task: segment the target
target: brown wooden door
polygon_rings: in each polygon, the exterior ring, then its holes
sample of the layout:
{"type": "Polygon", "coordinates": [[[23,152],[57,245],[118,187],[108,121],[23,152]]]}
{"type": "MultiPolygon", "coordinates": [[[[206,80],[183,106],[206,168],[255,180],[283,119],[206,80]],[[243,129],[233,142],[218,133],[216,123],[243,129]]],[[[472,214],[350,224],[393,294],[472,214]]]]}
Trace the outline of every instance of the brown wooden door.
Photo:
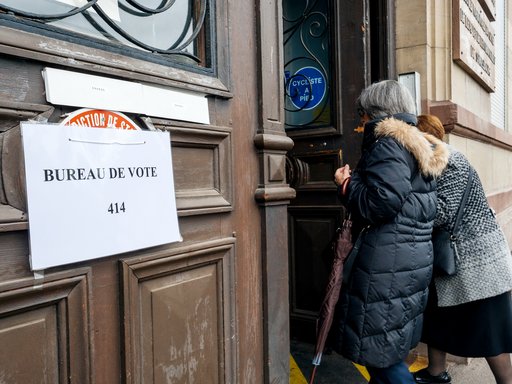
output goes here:
{"type": "MultiPolygon", "coordinates": [[[[178,43],[161,42],[155,51],[129,44],[110,28],[97,11],[78,16],[87,32],[68,30],[76,24],[67,23],[65,12],[74,11],[69,2],[55,0],[36,7],[32,1],[0,0],[0,140],[2,145],[0,195],[0,382],[31,384],[42,383],[112,384],[123,383],[242,383],[285,382],[289,375],[287,347],[288,320],[280,302],[287,302],[286,293],[274,301],[273,278],[263,293],[262,247],[268,248],[269,270],[282,276],[280,268],[286,270],[286,248],[275,247],[271,235],[279,231],[286,237],[286,203],[294,191],[285,185],[285,152],[293,143],[278,129],[280,111],[272,100],[278,93],[268,93],[266,122],[260,126],[258,82],[260,78],[258,60],[257,19],[278,31],[280,19],[255,10],[277,11],[274,3],[257,6],[251,1],[184,1],[197,6],[190,12],[182,12],[183,34],[177,33],[178,43]],[[141,115],[129,115],[146,128],[170,131],[180,231],[184,241],[33,272],[29,264],[29,238],[19,124],[28,119],[58,123],[75,106],[51,105],[46,101],[42,69],[51,67],[207,96],[210,124],[141,115]],[[177,51],[196,29],[196,22],[204,24],[194,43],[185,53],[163,52],[167,46],[177,51]],[[268,240],[262,245],[262,227],[268,228],[268,240]],[[58,14],[50,24],[41,16],[58,14]],[[15,9],[5,12],[4,5],[15,9]],[[275,333],[286,340],[272,337],[275,333]],[[279,261],[276,269],[270,264],[279,261]]],[[[175,8],[173,0],[151,4],[162,9],[153,12],[121,2],[131,12],[120,10],[124,20],[140,17],[129,31],[146,33],[142,23],[175,8]]],[[[155,222],[140,228],[140,237],[162,223],[155,222]]],[[[265,76],[272,89],[278,82],[274,77],[265,76]]],[[[70,223],[80,232],[80,223],[70,216],[70,223]]],[[[280,61],[267,60],[266,64],[279,65],[280,61]]],[[[277,78],[279,69],[271,69],[277,78]]]]}
{"type": "Polygon", "coordinates": [[[297,196],[288,207],[290,254],[290,303],[291,337],[307,341],[315,340],[315,321],[323,295],[332,260],[331,242],[339,224],[343,208],[336,196],[336,187],[333,181],[334,171],[346,162],[354,167],[360,155],[362,132],[355,106],[356,99],[361,91],[370,81],[389,76],[388,60],[383,53],[389,49],[385,38],[376,33],[374,38],[370,38],[371,27],[387,31],[386,16],[390,1],[373,2],[359,1],[340,2],[327,0],[301,3],[283,0],[284,38],[286,91],[286,129],[288,136],[294,140],[294,147],[288,154],[288,176],[291,186],[297,190],[297,196]],[[380,50],[374,52],[374,46],[380,50]]]}
{"type": "MultiPolygon", "coordinates": [[[[29,119],[58,123],[71,107],[53,107],[44,103],[41,70],[48,63],[3,56],[0,60],[0,72],[7,71],[11,76],[2,76],[3,92],[23,101],[15,102],[0,98],[0,138],[2,142],[2,201],[0,212],[0,375],[5,382],[30,384],[86,383],[237,383],[235,336],[235,234],[238,226],[233,214],[231,132],[228,121],[211,114],[213,124],[208,126],[164,119],[150,119],[154,128],[171,131],[175,186],[181,234],[184,241],[32,272],[29,262],[29,238],[19,122],[29,119]],[[23,79],[32,91],[28,96],[20,95],[16,82],[23,79]]],[[[247,197],[240,204],[248,214],[259,218],[259,211],[253,199],[251,184],[239,187],[247,197]]],[[[155,222],[139,228],[140,237],[161,224],[155,222]]],[[[79,234],[83,228],[80,221],[70,216],[69,222],[79,234]]],[[[243,225],[258,237],[258,223],[256,219],[251,225],[243,225]]],[[[244,255],[244,236],[239,236],[239,249],[244,255]]],[[[252,348],[259,350],[259,338],[252,348]]],[[[246,258],[241,256],[238,262],[243,265],[246,258]]],[[[253,319],[260,317],[258,313],[247,317],[253,319]]],[[[137,116],[131,117],[143,125],[137,116]]],[[[257,374],[262,375],[260,363],[257,374]]]]}

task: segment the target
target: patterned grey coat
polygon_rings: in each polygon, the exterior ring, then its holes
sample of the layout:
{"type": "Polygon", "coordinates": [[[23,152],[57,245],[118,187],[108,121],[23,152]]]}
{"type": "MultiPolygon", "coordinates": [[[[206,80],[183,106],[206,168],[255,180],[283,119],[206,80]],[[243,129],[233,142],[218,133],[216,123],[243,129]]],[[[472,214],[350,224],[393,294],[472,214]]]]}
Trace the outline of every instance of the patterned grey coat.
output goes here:
{"type": "MultiPolygon", "coordinates": [[[[494,212],[489,206],[480,180],[475,172],[460,228],[459,240],[456,244],[459,256],[456,261],[457,271],[456,275],[439,277],[435,278],[435,282],[439,306],[453,306],[498,295],[508,291],[512,289],[512,259],[510,250],[503,233],[496,220],[494,212]]],[[[450,147],[450,155],[447,168],[437,180],[438,188],[438,202],[436,218],[434,225],[449,229],[453,228],[458,207],[468,179],[470,164],[464,155],[450,147]]]]}

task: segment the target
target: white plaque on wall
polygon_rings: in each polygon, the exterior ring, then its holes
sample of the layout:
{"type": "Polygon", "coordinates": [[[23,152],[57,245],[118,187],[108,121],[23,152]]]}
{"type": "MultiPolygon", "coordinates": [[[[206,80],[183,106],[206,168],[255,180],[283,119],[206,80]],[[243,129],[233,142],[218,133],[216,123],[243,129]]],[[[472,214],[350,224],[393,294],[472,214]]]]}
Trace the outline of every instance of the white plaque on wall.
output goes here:
{"type": "Polygon", "coordinates": [[[35,270],[117,254],[181,240],[176,208],[169,132],[163,132],[90,128],[41,124],[22,123],[21,127],[24,150],[29,221],[31,269],[35,270]]]}
{"type": "Polygon", "coordinates": [[[150,116],[180,120],[205,124],[210,124],[208,102],[206,95],[190,91],[185,91],[162,86],[150,85],[69,71],[46,67],[43,71],[46,98],[48,102],[53,104],[115,111],[135,113],[150,116]]]}

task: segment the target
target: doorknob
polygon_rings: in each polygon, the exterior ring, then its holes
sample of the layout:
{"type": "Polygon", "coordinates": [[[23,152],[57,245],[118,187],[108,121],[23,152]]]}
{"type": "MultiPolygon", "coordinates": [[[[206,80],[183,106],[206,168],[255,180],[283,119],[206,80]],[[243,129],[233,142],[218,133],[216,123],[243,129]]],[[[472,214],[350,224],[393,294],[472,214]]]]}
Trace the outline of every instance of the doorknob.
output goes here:
{"type": "Polygon", "coordinates": [[[309,165],[305,162],[293,156],[287,155],[286,160],[286,174],[287,182],[292,188],[296,188],[307,183],[309,179],[309,165]]]}

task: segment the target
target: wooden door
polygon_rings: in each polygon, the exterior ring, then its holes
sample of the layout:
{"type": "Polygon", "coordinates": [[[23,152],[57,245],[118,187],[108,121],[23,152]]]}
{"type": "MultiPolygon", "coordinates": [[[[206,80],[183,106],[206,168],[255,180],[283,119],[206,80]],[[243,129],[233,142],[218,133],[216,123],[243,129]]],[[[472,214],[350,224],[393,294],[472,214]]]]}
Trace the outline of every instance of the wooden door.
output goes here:
{"type": "MultiPolygon", "coordinates": [[[[256,6],[254,1],[119,1],[120,21],[91,2],[77,10],[70,1],[50,0],[43,5],[29,0],[0,0],[0,131],[1,155],[0,213],[0,381],[12,383],[98,383],[153,383],[246,383],[277,382],[288,378],[288,349],[286,308],[287,294],[274,301],[273,278],[264,290],[262,247],[268,248],[269,272],[282,274],[270,264],[285,255],[277,266],[286,270],[287,248],[274,247],[276,229],[286,236],[286,201],[294,191],[284,186],[284,155],[292,142],[277,130],[281,112],[271,100],[278,94],[268,92],[266,122],[260,126],[258,46],[255,31],[265,22],[278,31],[280,18],[266,18],[268,12],[277,10],[274,3],[256,6]],[[127,114],[144,128],[170,131],[179,226],[184,241],[32,272],[29,263],[29,236],[19,122],[29,120],[57,123],[80,106],[52,105],[46,101],[44,80],[40,73],[46,66],[207,97],[210,124],[142,114],[127,114]],[[183,33],[172,34],[178,41],[158,41],[158,46],[152,47],[154,37],[170,37],[160,29],[166,26],[183,26],[183,33]],[[175,10],[180,17],[176,23],[156,23],[146,28],[145,23],[175,10]],[[262,246],[262,226],[268,229],[268,239],[262,246]],[[286,340],[271,338],[281,330],[286,340]],[[260,164],[264,164],[263,176],[260,183],[260,164]]],[[[140,228],[140,237],[162,224],[155,222],[140,228]]],[[[266,75],[271,92],[279,81],[266,75]]],[[[70,216],[69,223],[80,232],[80,222],[70,216]]],[[[276,66],[280,61],[265,62],[276,66]]],[[[271,70],[278,77],[278,67],[271,70]]]]}
{"type": "Polygon", "coordinates": [[[344,210],[337,198],[333,176],[336,169],[345,163],[355,166],[359,156],[363,129],[359,125],[359,118],[354,104],[360,92],[370,81],[390,76],[388,56],[383,55],[389,48],[388,41],[377,33],[372,39],[369,32],[378,28],[382,31],[387,31],[388,26],[386,17],[390,2],[347,1],[343,2],[326,0],[311,2],[297,2],[289,0],[283,0],[284,40],[286,91],[286,132],[294,141],[294,147],[288,154],[288,176],[291,186],[296,189],[297,195],[288,208],[289,223],[290,273],[290,313],[292,338],[310,341],[315,340],[315,321],[323,295],[332,260],[331,242],[344,210]]]}

